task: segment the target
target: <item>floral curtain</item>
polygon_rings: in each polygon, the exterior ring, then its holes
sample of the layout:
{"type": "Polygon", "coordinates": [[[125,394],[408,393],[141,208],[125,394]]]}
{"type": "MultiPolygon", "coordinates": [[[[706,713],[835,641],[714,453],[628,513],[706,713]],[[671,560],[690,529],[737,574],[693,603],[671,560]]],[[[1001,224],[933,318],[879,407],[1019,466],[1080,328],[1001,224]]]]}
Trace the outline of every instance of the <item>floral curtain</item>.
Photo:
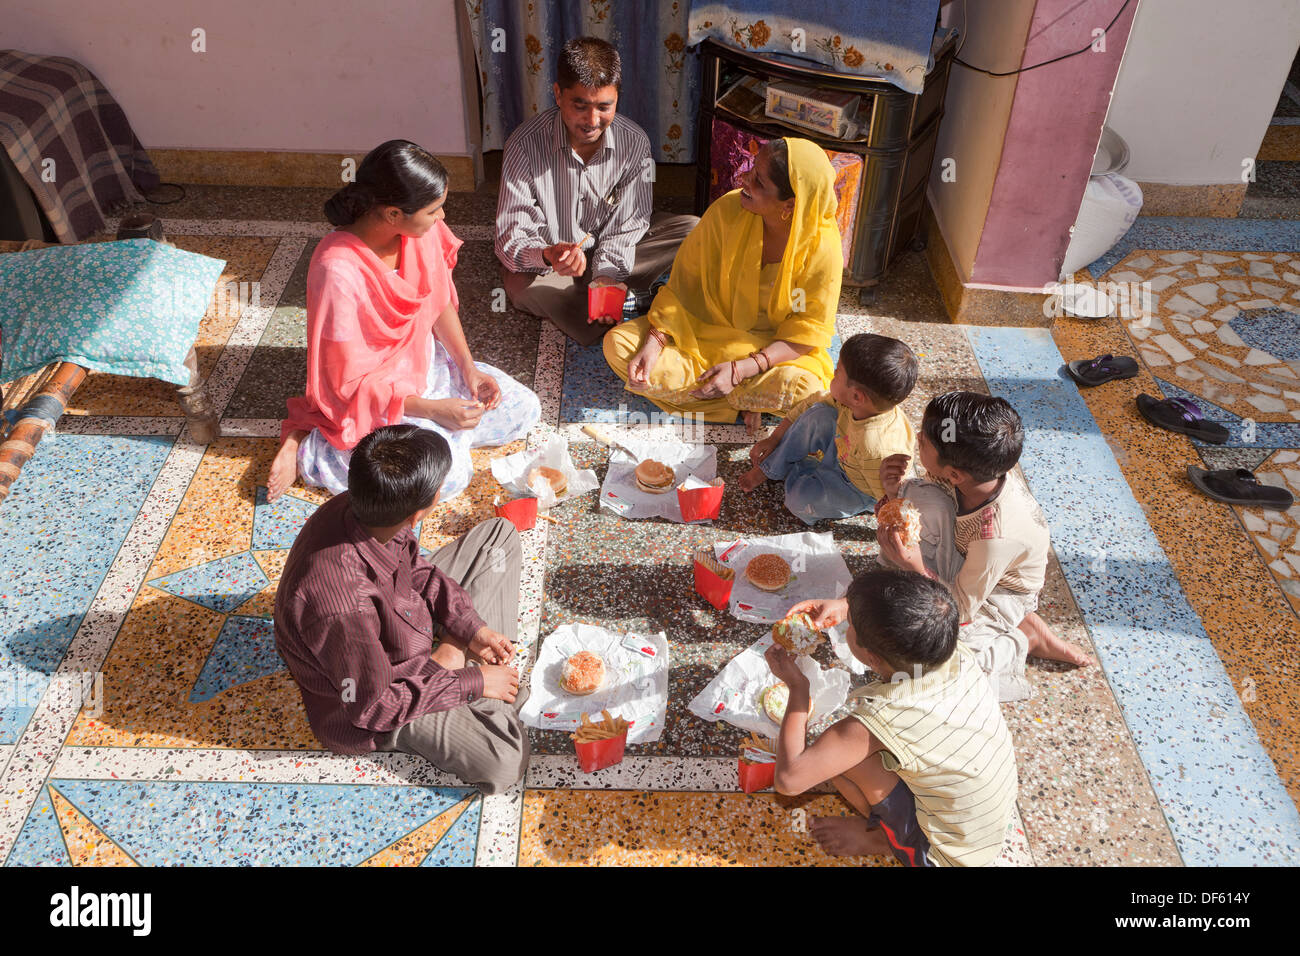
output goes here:
{"type": "Polygon", "coordinates": [[[694,162],[700,67],[695,52],[687,49],[689,0],[557,0],[550,2],[523,0],[465,0],[476,54],[483,101],[483,149],[500,149],[517,124],[555,105],[552,90],[558,53],[567,40],[585,34],[610,41],[620,52],[624,77],[617,110],[646,131],[658,162],[683,163],[694,162]]]}
{"type": "Polygon", "coordinates": [[[693,45],[708,37],[737,49],[780,55],[853,75],[882,77],[910,93],[920,93],[928,67],[940,0],[719,0],[697,0],[690,7],[688,42],[693,45]]]}

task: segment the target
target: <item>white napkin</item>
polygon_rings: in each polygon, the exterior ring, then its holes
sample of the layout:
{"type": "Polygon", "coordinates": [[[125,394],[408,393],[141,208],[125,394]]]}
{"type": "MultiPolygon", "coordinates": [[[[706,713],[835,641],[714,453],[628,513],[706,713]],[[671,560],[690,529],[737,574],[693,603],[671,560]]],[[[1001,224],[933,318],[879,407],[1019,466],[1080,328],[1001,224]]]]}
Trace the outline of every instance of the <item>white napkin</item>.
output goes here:
{"type": "Polygon", "coordinates": [[[573,731],[579,728],[583,711],[597,717],[603,709],[630,722],[628,744],[653,742],[661,736],[666,716],[668,693],[669,648],[663,631],[654,635],[620,634],[598,627],[577,623],[558,627],[543,643],[530,676],[530,696],[520,711],[520,719],[528,726],[546,730],[573,731]],[[576,696],[562,690],[559,683],[565,661],[574,654],[584,650],[598,654],[606,665],[606,680],[601,689],[588,696],[576,696]]]}
{"type": "Polygon", "coordinates": [[[678,522],[684,521],[675,489],[681,483],[688,488],[709,486],[717,476],[716,447],[709,445],[691,445],[680,442],[648,442],[622,438],[619,443],[627,447],[612,449],[604,482],[599,496],[600,506],[628,519],[642,519],[658,517],[678,522]],[[647,493],[637,488],[634,474],[637,463],[652,458],[674,469],[674,480],[670,490],[662,494],[647,493]]]}
{"type": "Polygon", "coordinates": [[[742,539],[734,549],[731,543],[721,542],[714,545],[716,558],[735,570],[735,582],[731,593],[729,611],[738,619],[763,623],[775,623],[783,618],[791,607],[804,600],[836,598],[845,595],[852,578],[831,534],[805,532],[777,536],[742,539]],[[791,565],[792,573],[789,583],[779,592],[764,592],[748,582],[743,572],[751,559],[765,553],[776,553],[791,565]]]}
{"type": "Polygon", "coordinates": [[[559,502],[595,489],[600,484],[593,469],[576,469],[569,452],[567,440],[561,435],[553,435],[539,448],[529,449],[491,462],[491,473],[500,484],[518,496],[538,497],[540,510],[547,510],[559,502]],[[564,495],[557,499],[548,481],[539,477],[531,487],[528,483],[528,476],[533,469],[541,466],[555,468],[565,475],[568,485],[564,495]]]}
{"type": "MultiPolygon", "coordinates": [[[[687,705],[690,712],[707,721],[723,720],[744,730],[773,738],[781,727],[769,718],[760,706],[759,697],[766,688],[778,682],[763,656],[774,641],[769,631],[766,635],[730,661],[709,684],[687,705]]],[[[839,669],[825,670],[809,656],[796,657],[796,666],[809,678],[813,711],[810,726],[823,727],[828,717],[846,701],[850,682],[849,674],[839,669]]]]}

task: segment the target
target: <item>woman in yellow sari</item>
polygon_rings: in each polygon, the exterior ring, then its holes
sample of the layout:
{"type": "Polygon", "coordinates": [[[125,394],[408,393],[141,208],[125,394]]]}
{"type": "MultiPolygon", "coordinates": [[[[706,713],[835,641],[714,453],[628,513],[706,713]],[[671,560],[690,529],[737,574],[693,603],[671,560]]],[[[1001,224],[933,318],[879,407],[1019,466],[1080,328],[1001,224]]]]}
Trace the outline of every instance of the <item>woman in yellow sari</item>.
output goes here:
{"type": "Polygon", "coordinates": [[[752,433],[757,427],[760,412],[783,413],[801,399],[828,386],[834,371],[826,350],[834,334],[843,263],[841,240],[835,218],[834,171],[824,151],[807,139],[787,138],[770,141],[759,151],[754,167],[741,177],[742,188],[728,192],[711,205],[677,252],[669,283],[657,294],[649,314],[610,330],[603,339],[605,359],[630,390],[644,395],[665,411],[730,423],[741,410],[752,433]]]}

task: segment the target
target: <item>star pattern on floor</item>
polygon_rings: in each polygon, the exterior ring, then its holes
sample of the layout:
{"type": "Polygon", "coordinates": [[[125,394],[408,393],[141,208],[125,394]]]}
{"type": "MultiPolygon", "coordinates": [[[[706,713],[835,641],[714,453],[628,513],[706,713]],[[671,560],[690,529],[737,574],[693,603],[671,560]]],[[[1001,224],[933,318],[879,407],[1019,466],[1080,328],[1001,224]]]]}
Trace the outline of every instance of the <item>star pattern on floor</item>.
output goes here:
{"type": "Polygon", "coordinates": [[[48,782],[29,815],[6,866],[275,865],[414,866],[473,866],[481,818],[482,798],[470,788],[337,785],[323,787],[292,784],[55,779],[48,782]]]}

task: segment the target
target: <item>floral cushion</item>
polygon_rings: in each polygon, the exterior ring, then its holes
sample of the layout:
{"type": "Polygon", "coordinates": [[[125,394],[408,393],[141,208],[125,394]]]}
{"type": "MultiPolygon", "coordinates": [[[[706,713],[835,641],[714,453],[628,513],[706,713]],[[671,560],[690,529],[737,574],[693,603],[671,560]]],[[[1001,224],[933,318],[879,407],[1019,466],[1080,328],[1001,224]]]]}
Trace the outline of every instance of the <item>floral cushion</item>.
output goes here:
{"type": "Polygon", "coordinates": [[[67,361],[94,371],[164,380],[180,386],[191,384],[185,360],[197,337],[200,319],[206,312],[226,262],[145,239],[64,246],[0,255],[0,381],[11,381],[56,361],[67,361]]]}

